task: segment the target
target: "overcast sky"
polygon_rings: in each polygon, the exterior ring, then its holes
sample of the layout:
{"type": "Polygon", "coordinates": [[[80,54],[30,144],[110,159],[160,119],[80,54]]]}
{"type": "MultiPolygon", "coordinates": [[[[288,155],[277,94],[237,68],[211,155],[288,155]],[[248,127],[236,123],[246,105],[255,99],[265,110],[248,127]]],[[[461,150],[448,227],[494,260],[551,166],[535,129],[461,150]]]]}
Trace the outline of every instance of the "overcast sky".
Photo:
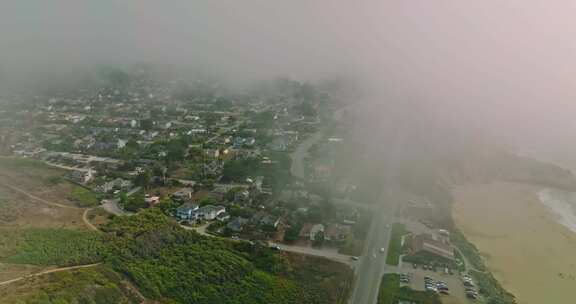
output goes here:
{"type": "Polygon", "coordinates": [[[536,137],[543,140],[560,137],[563,141],[576,141],[576,23],[576,0],[487,0],[481,1],[431,0],[298,0],[282,1],[260,0],[207,0],[203,1],[105,0],[92,1],[72,0],[1,0],[0,5],[0,67],[4,76],[26,72],[67,70],[84,64],[145,62],[208,66],[236,78],[250,78],[283,75],[314,79],[338,75],[352,75],[379,92],[379,98],[398,98],[415,99],[427,105],[426,109],[444,119],[459,120],[523,137],[536,137]]]}

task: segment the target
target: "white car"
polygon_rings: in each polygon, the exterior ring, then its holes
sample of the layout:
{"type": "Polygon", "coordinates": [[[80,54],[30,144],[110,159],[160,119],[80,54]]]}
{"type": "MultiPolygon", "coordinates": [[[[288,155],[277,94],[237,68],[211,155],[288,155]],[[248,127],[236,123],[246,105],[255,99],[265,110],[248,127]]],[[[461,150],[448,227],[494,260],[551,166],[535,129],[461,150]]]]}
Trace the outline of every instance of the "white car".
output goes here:
{"type": "Polygon", "coordinates": [[[385,248],[381,247],[383,248],[380,248],[380,252],[383,253],[385,252],[385,248]]]}

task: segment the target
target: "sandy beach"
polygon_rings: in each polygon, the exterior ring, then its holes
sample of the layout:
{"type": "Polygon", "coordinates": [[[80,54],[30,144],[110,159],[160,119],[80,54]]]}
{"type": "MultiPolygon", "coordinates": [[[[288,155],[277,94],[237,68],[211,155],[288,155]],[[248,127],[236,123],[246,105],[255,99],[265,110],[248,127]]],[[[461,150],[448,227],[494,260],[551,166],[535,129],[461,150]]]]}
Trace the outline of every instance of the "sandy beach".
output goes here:
{"type": "Polygon", "coordinates": [[[487,265],[504,287],[516,295],[520,304],[548,304],[573,303],[576,286],[576,234],[557,222],[558,218],[539,199],[538,193],[544,189],[540,187],[521,184],[498,182],[487,184],[478,184],[459,186],[454,189],[455,203],[453,214],[456,223],[465,234],[479,249],[485,258],[487,265]]]}

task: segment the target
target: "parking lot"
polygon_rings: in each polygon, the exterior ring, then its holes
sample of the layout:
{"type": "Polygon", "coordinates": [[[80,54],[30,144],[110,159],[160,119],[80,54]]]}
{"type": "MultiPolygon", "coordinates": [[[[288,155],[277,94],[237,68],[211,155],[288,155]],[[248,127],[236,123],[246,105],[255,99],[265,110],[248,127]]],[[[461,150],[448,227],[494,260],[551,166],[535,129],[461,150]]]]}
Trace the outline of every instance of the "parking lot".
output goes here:
{"type": "Polygon", "coordinates": [[[463,286],[466,279],[458,273],[448,274],[439,270],[435,272],[431,270],[425,270],[420,267],[415,268],[410,264],[405,264],[400,269],[400,273],[405,275],[400,277],[408,278],[402,283],[402,286],[407,286],[414,290],[424,291],[428,289],[439,293],[444,303],[477,303],[477,300],[469,299],[466,294],[466,289],[477,292],[477,288],[473,287],[474,282],[468,283],[468,287],[463,286]]]}

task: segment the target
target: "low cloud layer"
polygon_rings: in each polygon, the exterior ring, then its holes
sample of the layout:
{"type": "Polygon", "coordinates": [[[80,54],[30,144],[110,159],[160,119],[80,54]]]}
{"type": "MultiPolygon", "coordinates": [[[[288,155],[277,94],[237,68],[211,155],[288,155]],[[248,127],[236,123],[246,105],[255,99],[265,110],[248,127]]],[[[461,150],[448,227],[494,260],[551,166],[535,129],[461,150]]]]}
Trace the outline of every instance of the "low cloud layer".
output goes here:
{"type": "Polygon", "coordinates": [[[557,136],[568,142],[576,139],[575,127],[576,99],[576,28],[574,18],[576,4],[569,0],[546,1],[542,0],[464,1],[453,0],[333,1],[308,0],[282,1],[195,1],[107,0],[95,1],[53,0],[49,1],[1,1],[0,6],[0,73],[4,81],[40,75],[49,76],[93,64],[118,64],[144,62],[211,68],[230,78],[249,79],[287,75],[305,79],[321,79],[339,76],[355,78],[379,102],[397,101],[418,103],[421,110],[438,119],[463,123],[517,139],[546,140],[557,136]]]}

